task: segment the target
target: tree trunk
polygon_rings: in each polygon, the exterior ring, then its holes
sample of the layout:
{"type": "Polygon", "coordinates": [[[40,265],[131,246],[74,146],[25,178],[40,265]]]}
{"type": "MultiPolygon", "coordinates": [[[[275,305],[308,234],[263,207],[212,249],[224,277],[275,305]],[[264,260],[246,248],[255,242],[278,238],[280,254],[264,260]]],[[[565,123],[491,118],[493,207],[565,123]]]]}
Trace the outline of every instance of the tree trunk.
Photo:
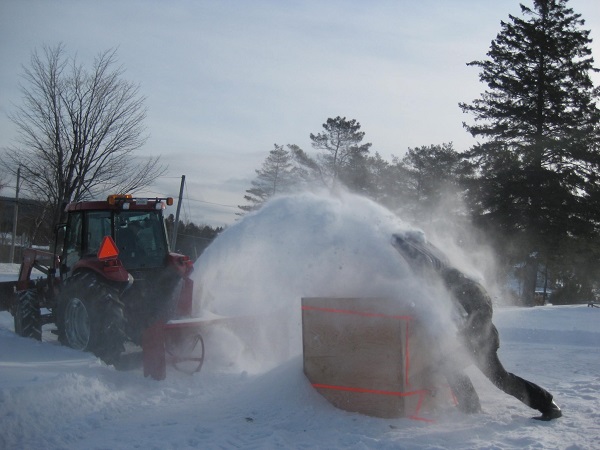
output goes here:
{"type": "Polygon", "coordinates": [[[538,269],[539,264],[537,258],[533,257],[528,257],[525,264],[525,269],[523,273],[523,277],[524,277],[522,286],[521,301],[524,306],[534,306],[535,302],[535,291],[537,279],[537,275],[538,269]]]}

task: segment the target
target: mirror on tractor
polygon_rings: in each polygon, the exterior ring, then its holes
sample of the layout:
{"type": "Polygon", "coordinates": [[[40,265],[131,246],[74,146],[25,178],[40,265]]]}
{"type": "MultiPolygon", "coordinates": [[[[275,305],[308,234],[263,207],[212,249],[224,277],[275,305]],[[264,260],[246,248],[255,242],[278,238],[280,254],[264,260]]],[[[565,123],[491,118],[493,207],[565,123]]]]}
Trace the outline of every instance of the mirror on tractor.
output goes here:
{"type": "Polygon", "coordinates": [[[65,223],[61,223],[55,226],[55,233],[54,252],[53,250],[54,255],[61,255],[63,250],[66,232],[66,228],[67,224],[65,223]]]}

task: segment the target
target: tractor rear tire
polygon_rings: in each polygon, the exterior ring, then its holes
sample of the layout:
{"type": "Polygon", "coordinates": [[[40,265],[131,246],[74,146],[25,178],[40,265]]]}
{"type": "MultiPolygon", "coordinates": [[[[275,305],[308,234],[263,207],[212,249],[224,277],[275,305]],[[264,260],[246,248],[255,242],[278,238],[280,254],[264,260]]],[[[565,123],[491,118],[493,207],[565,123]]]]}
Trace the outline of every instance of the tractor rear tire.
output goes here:
{"type": "Polygon", "coordinates": [[[29,337],[41,341],[42,333],[42,328],[40,316],[40,309],[38,305],[37,292],[33,289],[20,291],[18,295],[14,317],[14,329],[16,334],[23,337],[29,337]]]}
{"type": "Polygon", "coordinates": [[[124,349],[123,345],[126,339],[124,314],[116,292],[102,283],[92,274],[73,281],[65,289],[59,300],[58,317],[59,340],[64,344],[78,350],[92,352],[108,364],[115,364],[119,358],[124,349]]]}

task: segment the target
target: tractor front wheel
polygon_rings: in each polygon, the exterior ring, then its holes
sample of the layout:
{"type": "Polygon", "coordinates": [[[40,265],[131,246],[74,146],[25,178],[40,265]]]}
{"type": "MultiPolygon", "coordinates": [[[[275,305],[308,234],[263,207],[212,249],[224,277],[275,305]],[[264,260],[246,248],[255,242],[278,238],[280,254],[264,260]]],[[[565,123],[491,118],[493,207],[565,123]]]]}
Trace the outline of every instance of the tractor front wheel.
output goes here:
{"type": "Polygon", "coordinates": [[[37,292],[33,289],[31,289],[19,292],[14,317],[14,325],[15,333],[20,336],[33,338],[37,340],[41,340],[42,333],[42,329],[40,317],[40,310],[37,299],[37,292]]]}

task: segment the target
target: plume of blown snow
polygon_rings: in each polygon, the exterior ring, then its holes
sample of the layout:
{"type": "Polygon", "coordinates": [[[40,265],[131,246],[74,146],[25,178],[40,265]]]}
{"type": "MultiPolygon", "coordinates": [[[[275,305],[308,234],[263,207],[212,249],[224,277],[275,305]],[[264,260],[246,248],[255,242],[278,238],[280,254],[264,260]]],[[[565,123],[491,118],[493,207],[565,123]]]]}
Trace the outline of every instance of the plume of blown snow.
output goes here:
{"type": "Polygon", "coordinates": [[[397,300],[402,311],[420,316],[433,334],[443,338],[456,330],[451,320],[450,303],[434,281],[424,283],[415,276],[406,262],[391,244],[393,233],[415,232],[387,209],[363,197],[347,193],[321,194],[306,193],[273,198],[259,210],[246,216],[218,236],[196,263],[194,272],[195,282],[195,314],[206,319],[217,319],[205,326],[204,334],[207,345],[206,367],[215,367],[254,373],[268,370],[301,353],[301,297],[356,297],[376,299],[385,298],[397,300]]]}

